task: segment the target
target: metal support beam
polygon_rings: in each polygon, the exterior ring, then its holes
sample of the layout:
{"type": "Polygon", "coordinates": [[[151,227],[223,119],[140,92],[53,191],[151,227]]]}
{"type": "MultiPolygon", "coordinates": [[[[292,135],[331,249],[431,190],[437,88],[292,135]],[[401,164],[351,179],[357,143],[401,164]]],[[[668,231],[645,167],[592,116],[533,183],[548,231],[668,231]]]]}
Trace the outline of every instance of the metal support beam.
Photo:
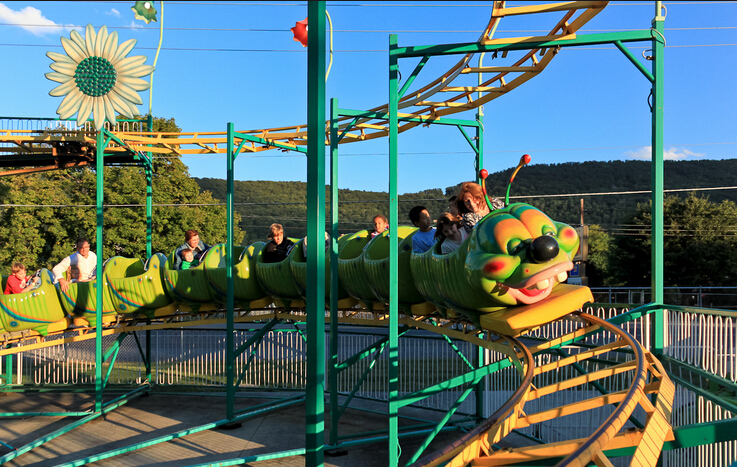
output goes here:
{"type": "Polygon", "coordinates": [[[325,217],[325,90],[326,69],[325,50],[326,43],[325,36],[326,18],[325,1],[308,2],[308,21],[311,30],[308,36],[308,58],[307,77],[308,91],[307,108],[308,112],[307,179],[307,353],[306,422],[305,464],[310,467],[323,466],[324,458],[325,325],[325,251],[324,247],[325,217]]]}
{"type": "MultiPolygon", "coordinates": [[[[330,251],[330,356],[329,375],[330,407],[331,420],[329,443],[333,446],[337,444],[339,431],[338,427],[339,411],[338,390],[338,349],[339,343],[338,332],[338,295],[339,291],[338,270],[338,238],[339,234],[338,201],[339,192],[338,187],[338,176],[339,110],[337,97],[330,100],[330,180],[331,188],[330,211],[330,234],[331,238],[330,251]]],[[[353,124],[358,120],[354,119],[353,124]]]]}
{"type": "Polygon", "coordinates": [[[226,207],[227,216],[226,273],[227,294],[226,303],[226,418],[230,420],[234,419],[235,379],[235,373],[234,362],[235,358],[234,339],[234,292],[233,261],[234,224],[233,220],[234,210],[234,164],[237,154],[234,150],[234,124],[230,121],[227,126],[227,184],[226,207]]]}
{"type": "MultiPolygon", "coordinates": [[[[663,245],[664,225],[663,215],[664,195],[663,114],[663,104],[664,66],[663,62],[664,44],[664,17],[660,15],[662,6],[660,1],[656,1],[656,16],[653,20],[652,25],[657,34],[653,34],[652,39],[654,83],[652,89],[652,167],[651,171],[652,181],[652,217],[651,242],[652,246],[651,269],[651,301],[656,304],[664,304],[664,249],[663,245]]],[[[665,312],[660,308],[654,314],[653,324],[652,349],[654,354],[659,355],[663,353],[665,336],[665,312]]]]}
{"type": "Polygon", "coordinates": [[[103,275],[103,227],[104,223],[103,208],[104,180],[104,152],[109,140],[105,140],[105,130],[97,132],[96,177],[96,253],[97,257],[96,274],[96,322],[95,355],[95,412],[99,414],[102,410],[103,396],[103,386],[102,368],[103,364],[102,349],[102,317],[104,280],[103,275]]]}
{"type": "Polygon", "coordinates": [[[398,311],[398,201],[397,197],[398,141],[398,57],[395,52],[397,48],[397,35],[391,34],[389,40],[389,101],[388,105],[389,121],[389,221],[391,235],[389,237],[389,361],[388,387],[389,399],[389,456],[388,467],[394,467],[398,466],[400,449],[398,439],[398,311]]]}

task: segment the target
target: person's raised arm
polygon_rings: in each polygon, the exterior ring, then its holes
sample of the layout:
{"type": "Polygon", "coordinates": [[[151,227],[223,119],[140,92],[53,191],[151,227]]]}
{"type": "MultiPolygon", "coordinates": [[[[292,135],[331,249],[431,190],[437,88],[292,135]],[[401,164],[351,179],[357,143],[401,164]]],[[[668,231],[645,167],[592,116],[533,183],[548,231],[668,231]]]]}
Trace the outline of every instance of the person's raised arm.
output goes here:
{"type": "Polygon", "coordinates": [[[58,264],[52,269],[52,273],[54,277],[54,284],[59,283],[60,289],[65,293],[68,289],[68,281],[64,278],[63,274],[69,267],[71,263],[71,259],[70,256],[67,256],[58,264]]]}

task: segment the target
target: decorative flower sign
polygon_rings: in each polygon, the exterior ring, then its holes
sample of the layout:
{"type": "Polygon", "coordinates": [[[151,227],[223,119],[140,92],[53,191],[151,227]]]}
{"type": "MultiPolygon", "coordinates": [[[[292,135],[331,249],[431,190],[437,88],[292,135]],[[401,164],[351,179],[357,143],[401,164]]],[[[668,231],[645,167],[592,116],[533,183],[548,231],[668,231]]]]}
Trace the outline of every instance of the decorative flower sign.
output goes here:
{"type": "Polygon", "coordinates": [[[307,47],[308,43],[308,18],[305,18],[304,20],[296,22],[294,27],[290,29],[293,33],[294,36],[293,39],[294,40],[301,43],[303,47],[307,47]]]}
{"type": "Polygon", "coordinates": [[[131,9],[135,14],[135,19],[144,21],[148,24],[152,21],[156,22],[157,20],[156,16],[157,10],[153,6],[153,2],[147,1],[142,1],[140,0],[135,2],[135,5],[131,9]]]}
{"type": "Polygon", "coordinates": [[[78,112],[77,121],[80,126],[93,114],[95,128],[99,131],[107,119],[114,124],[117,112],[129,118],[141,115],[136,106],[142,104],[142,100],[137,93],[149,89],[150,83],[139,78],[152,74],[154,66],[144,65],[146,56],[127,57],[137,42],[134,38],[118,45],[118,32],[109,33],[104,25],[96,35],[93,25],[87,24],[85,39],[75,30],[71,30],[70,39],[62,36],[61,41],[66,54],[47,52],[47,56],[55,62],[49,65],[55,71],[44,75],[50,80],[61,84],[49,92],[50,96],[58,97],[65,96],[57,110],[60,119],[68,119],[78,112]]]}

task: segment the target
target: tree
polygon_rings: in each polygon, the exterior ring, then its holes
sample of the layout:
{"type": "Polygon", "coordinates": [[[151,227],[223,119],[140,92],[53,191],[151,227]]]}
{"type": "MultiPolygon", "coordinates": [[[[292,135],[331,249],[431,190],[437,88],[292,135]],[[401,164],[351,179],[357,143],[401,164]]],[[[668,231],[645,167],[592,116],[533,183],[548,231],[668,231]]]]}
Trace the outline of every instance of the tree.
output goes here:
{"type": "MultiPolygon", "coordinates": [[[[66,171],[25,175],[0,179],[0,194],[3,204],[11,205],[0,214],[0,241],[7,246],[0,253],[0,267],[7,271],[14,260],[24,262],[29,270],[44,267],[49,268],[73,251],[75,240],[83,235],[95,248],[96,222],[96,171],[90,167],[66,171]]],[[[152,244],[153,252],[161,252],[167,255],[184,242],[184,232],[188,229],[198,230],[202,239],[210,245],[226,241],[226,209],[207,192],[201,192],[196,182],[189,176],[188,169],[177,155],[153,157],[153,225],[152,244]]],[[[146,176],[143,166],[127,167],[106,167],[104,171],[103,220],[103,255],[106,259],[114,255],[145,258],[146,246],[146,176]]],[[[154,118],[154,131],[181,132],[173,119],[154,118]]],[[[234,213],[235,243],[240,243],[244,233],[238,228],[239,216],[234,213]]]]}
{"type": "MultiPolygon", "coordinates": [[[[737,286],[737,276],[734,272],[737,265],[737,236],[734,229],[737,224],[737,206],[734,202],[725,200],[718,204],[709,201],[708,197],[700,197],[691,192],[685,199],[670,195],[664,199],[663,213],[664,221],[664,286],[737,286]]],[[[651,265],[651,204],[638,204],[638,213],[631,221],[637,228],[636,234],[619,238],[613,264],[617,266],[614,272],[616,280],[631,286],[650,286],[651,265]]]]}
{"type": "Polygon", "coordinates": [[[587,268],[586,273],[589,280],[589,286],[602,286],[611,285],[610,268],[610,256],[613,240],[599,225],[589,225],[587,268]]]}

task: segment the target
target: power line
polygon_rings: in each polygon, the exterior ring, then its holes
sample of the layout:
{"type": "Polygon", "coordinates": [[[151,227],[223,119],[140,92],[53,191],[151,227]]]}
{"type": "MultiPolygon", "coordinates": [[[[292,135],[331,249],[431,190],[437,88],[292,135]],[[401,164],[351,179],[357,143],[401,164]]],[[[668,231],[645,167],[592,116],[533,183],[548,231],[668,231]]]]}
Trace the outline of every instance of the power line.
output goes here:
{"type": "MultiPolygon", "coordinates": [[[[307,54],[306,50],[296,49],[251,49],[229,48],[196,48],[174,47],[162,47],[161,50],[176,52],[176,51],[195,52],[230,52],[249,53],[254,52],[277,53],[294,53],[307,54]]],[[[682,45],[668,45],[667,48],[689,48],[712,47],[726,47],[737,46],[737,43],[724,43],[720,44],[704,44],[682,45]]],[[[388,53],[388,49],[367,49],[363,50],[357,49],[335,49],[332,53],[388,53]]],[[[0,46],[9,47],[41,47],[48,48],[63,49],[62,45],[38,44],[22,44],[0,43],[0,46]]],[[[567,50],[617,50],[617,47],[591,47],[584,46],[580,47],[575,47],[567,50]]],[[[138,47],[137,50],[157,50],[157,47],[138,47]]],[[[649,49],[649,46],[637,47],[633,46],[628,48],[632,50],[639,49],[649,49]]]]}
{"type": "MultiPolygon", "coordinates": [[[[589,196],[648,194],[652,192],[651,190],[641,190],[639,191],[603,192],[587,193],[558,194],[538,195],[510,196],[510,199],[545,198],[559,198],[589,196]]],[[[48,208],[82,207],[87,208],[96,207],[94,204],[0,204],[0,208],[48,208]]],[[[171,203],[167,204],[152,204],[153,207],[221,207],[227,205],[223,203],[184,203],[176,204],[171,203]]],[[[701,191],[730,190],[737,189],[737,186],[724,186],[720,187],[689,188],[662,190],[666,193],[701,191]]],[[[306,202],[260,203],[234,203],[235,206],[275,206],[306,205],[306,202]]],[[[399,203],[436,202],[447,202],[447,197],[439,198],[399,199],[399,203]]],[[[367,204],[388,203],[389,199],[379,199],[377,200],[365,200],[341,201],[340,204],[367,204]]],[[[111,208],[127,208],[146,207],[146,204],[106,204],[102,207],[111,208]]]]}

